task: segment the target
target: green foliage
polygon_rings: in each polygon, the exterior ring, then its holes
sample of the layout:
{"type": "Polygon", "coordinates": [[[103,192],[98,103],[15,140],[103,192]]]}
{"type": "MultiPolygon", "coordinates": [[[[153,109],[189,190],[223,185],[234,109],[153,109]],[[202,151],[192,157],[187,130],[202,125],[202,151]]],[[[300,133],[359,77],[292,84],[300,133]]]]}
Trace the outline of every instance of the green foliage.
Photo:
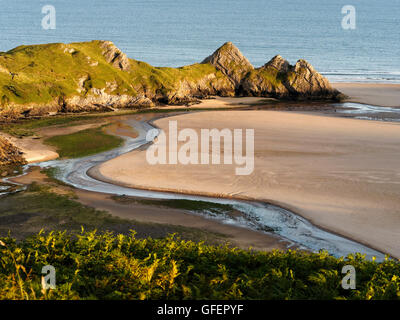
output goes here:
{"type": "Polygon", "coordinates": [[[123,141],[123,139],[119,137],[107,134],[103,131],[103,127],[97,128],[87,129],[70,134],[50,137],[44,141],[45,143],[56,147],[59,155],[63,158],[77,158],[99,153],[105,151],[115,148],[121,145],[123,141]]]}
{"type": "Polygon", "coordinates": [[[56,126],[64,127],[77,125],[85,122],[86,121],[94,121],[98,118],[107,116],[111,116],[108,114],[93,114],[91,115],[74,115],[64,116],[46,117],[39,119],[27,119],[21,120],[11,123],[4,123],[0,124],[0,130],[14,136],[22,137],[25,136],[31,136],[35,135],[35,131],[39,129],[47,127],[56,126]]]}
{"type": "MultiPolygon", "coordinates": [[[[94,112],[90,114],[82,115],[60,115],[35,119],[28,118],[26,119],[20,119],[14,122],[6,122],[0,123],[0,131],[4,132],[17,137],[34,136],[40,129],[53,126],[64,127],[73,126],[88,123],[93,123],[99,119],[115,117],[115,116],[128,115],[138,113],[154,113],[187,112],[187,110],[182,108],[164,108],[160,108],[125,110],[121,110],[113,112],[99,113],[94,112]]],[[[191,111],[199,111],[215,110],[215,108],[201,108],[191,107],[191,111]]],[[[225,107],[227,108],[219,108],[219,110],[231,110],[235,108],[225,107]]],[[[262,105],[270,101],[266,100],[261,102],[262,105]]]]}
{"type": "Polygon", "coordinates": [[[126,83],[124,74],[107,62],[102,54],[102,50],[98,41],[68,44],[57,43],[41,45],[20,46],[5,53],[0,53],[0,85],[0,95],[4,101],[12,102],[16,104],[32,103],[48,103],[56,101],[60,97],[68,97],[78,94],[77,90],[80,79],[87,77],[100,81],[103,86],[108,82],[120,82],[119,93],[123,92],[131,94],[135,94],[134,90],[126,83]]]}
{"type": "Polygon", "coordinates": [[[52,192],[50,186],[36,183],[31,183],[25,192],[20,193],[7,196],[1,198],[0,215],[0,234],[7,234],[7,230],[11,230],[16,233],[21,229],[23,235],[38,231],[43,228],[52,230],[61,228],[71,230],[79,230],[82,225],[89,229],[106,229],[110,230],[122,224],[129,224],[129,221],[123,220],[112,216],[104,211],[96,210],[90,207],[84,205],[74,200],[75,196],[72,192],[63,194],[59,194],[52,192]],[[20,224],[22,228],[18,228],[20,224]]]}
{"type": "Polygon", "coordinates": [[[251,82],[257,82],[262,81],[263,85],[268,88],[275,88],[283,90],[285,90],[285,87],[283,83],[286,79],[286,73],[282,73],[278,72],[275,68],[271,67],[262,67],[264,68],[255,69],[249,72],[246,77],[251,82]]]}
{"type": "Polygon", "coordinates": [[[144,204],[147,205],[157,205],[165,207],[180,209],[198,212],[202,212],[207,211],[212,214],[222,214],[231,212],[235,209],[231,206],[233,205],[226,204],[210,203],[210,202],[194,200],[176,199],[165,199],[161,200],[145,199],[138,199],[124,195],[120,196],[117,195],[112,197],[113,200],[123,203],[131,203],[131,202],[144,204]]]}
{"type": "Polygon", "coordinates": [[[172,236],[162,239],[136,239],[134,233],[127,236],[82,231],[79,235],[71,236],[63,232],[40,233],[19,243],[9,237],[0,239],[0,299],[7,299],[400,299],[400,263],[389,259],[381,263],[366,260],[360,255],[337,259],[324,252],[316,254],[291,251],[256,252],[220,246],[213,246],[181,240],[172,236]],[[347,264],[352,264],[357,270],[357,290],[342,290],[341,285],[341,268],[347,264]],[[48,291],[41,291],[41,268],[49,264],[56,268],[57,289],[48,291]]]}

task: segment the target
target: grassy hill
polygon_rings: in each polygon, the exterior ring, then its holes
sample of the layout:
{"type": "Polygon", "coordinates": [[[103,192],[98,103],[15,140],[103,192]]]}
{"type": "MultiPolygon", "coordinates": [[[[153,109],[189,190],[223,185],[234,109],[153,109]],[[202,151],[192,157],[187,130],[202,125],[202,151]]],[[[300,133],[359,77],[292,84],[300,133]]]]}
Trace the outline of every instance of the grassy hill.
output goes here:
{"type": "Polygon", "coordinates": [[[60,112],[72,112],[111,109],[115,108],[152,106],[159,103],[180,104],[210,95],[231,96],[237,95],[296,98],[314,98],[331,99],[337,97],[338,92],[329,86],[329,82],[302,59],[293,67],[283,59],[277,63],[276,57],[263,67],[255,69],[232,43],[225,44],[203,62],[178,68],[154,67],[144,62],[130,59],[110,41],[96,41],[65,44],[59,43],[38,45],[20,46],[7,52],[0,52],[0,119],[10,119],[28,116],[38,116],[60,112]]]}
{"type": "Polygon", "coordinates": [[[0,53],[0,108],[2,113],[23,112],[29,110],[34,106],[37,110],[32,110],[30,115],[59,111],[65,108],[73,111],[74,109],[95,108],[97,103],[103,107],[109,104],[115,106],[152,105],[153,101],[162,100],[168,103],[179,90],[179,85],[184,81],[189,84],[203,81],[205,86],[210,87],[217,86],[219,81],[227,81],[222,74],[209,64],[197,64],[180,68],[159,68],[153,67],[146,63],[129,59],[117,48],[111,42],[101,41],[65,44],[60,43],[28,46],[20,46],[7,52],[0,53]]]}

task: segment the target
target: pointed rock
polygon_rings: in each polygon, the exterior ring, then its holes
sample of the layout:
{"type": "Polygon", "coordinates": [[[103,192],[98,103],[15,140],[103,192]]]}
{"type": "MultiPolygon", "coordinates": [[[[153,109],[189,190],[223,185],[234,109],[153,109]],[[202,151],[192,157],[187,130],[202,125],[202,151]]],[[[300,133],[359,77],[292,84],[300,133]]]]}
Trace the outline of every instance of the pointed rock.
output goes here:
{"type": "Polygon", "coordinates": [[[102,53],[108,63],[112,64],[115,67],[119,69],[124,71],[128,71],[130,68],[130,63],[128,58],[125,53],[123,53],[120,49],[115,46],[113,42],[109,41],[101,41],[99,46],[103,49],[102,53]]]}
{"type": "Polygon", "coordinates": [[[205,59],[202,63],[209,63],[213,65],[216,69],[220,71],[224,74],[232,81],[235,86],[239,86],[242,80],[250,71],[254,69],[252,65],[249,61],[232,42],[227,42],[213,53],[213,54],[205,59]]]}
{"type": "Polygon", "coordinates": [[[241,94],[245,95],[262,96],[267,96],[279,98],[304,99],[332,99],[336,100],[340,99],[340,93],[330,85],[328,80],[314,69],[311,64],[304,60],[299,60],[294,67],[279,55],[277,55],[262,67],[254,70],[242,81],[241,90],[241,94]]]}
{"type": "Polygon", "coordinates": [[[330,97],[334,98],[338,96],[339,92],[331,86],[328,80],[314,69],[312,65],[307,62],[306,60],[300,59],[295,65],[292,71],[288,73],[286,82],[285,84],[291,93],[293,93],[299,96],[321,97],[330,97]]]}
{"type": "Polygon", "coordinates": [[[266,68],[271,67],[275,69],[279,72],[288,72],[290,68],[290,65],[288,61],[283,58],[279,55],[277,55],[274,57],[267,63],[262,67],[266,68]]]}

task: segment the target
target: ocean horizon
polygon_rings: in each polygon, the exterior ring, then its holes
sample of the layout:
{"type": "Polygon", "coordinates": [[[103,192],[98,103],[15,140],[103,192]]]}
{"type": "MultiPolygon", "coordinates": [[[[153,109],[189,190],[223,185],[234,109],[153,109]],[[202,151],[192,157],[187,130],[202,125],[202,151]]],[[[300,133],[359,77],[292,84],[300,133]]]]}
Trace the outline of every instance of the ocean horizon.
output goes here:
{"type": "Polygon", "coordinates": [[[291,0],[283,2],[276,0],[265,1],[259,0],[228,0],[213,1],[207,0],[192,2],[181,0],[120,1],[114,2],[100,0],[76,1],[36,1],[17,0],[8,3],[2,10],[0,24],[1,30],[0,51],[7,51],[17,46],[42,43],[87,41],[98,39],[112,41],[131,58],[147,62],[155,66],[176,67],[200,62],[227,41],[234,42],[255,67],[263,65],[278,53],[293,64],[300,58],[308,61],[332,82],[365,82],[400,83],[400,0],[383,2],[372,0],[354,0],[351,4],[356,10],[356,29],[345,30],[342,26],[342,7],[351,3],[344,1],[326,1],[310,0],[306,2],[291,0]],[[45,30],[42,26],[42,7],[51,4],[56,10],[56,30],[45,30]]]}

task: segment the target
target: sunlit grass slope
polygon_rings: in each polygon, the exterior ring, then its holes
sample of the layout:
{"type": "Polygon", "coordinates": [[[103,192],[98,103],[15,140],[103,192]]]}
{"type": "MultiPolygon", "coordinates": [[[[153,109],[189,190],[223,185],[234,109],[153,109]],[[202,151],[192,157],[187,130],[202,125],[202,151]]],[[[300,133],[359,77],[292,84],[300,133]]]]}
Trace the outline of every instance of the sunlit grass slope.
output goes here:
{"type": "Polygon", "coordinates": [[[98,128],[93,128],[80,131],[71,134],[55,136],[46,139],[44,142],[55,147],[58,154],[63,158],[77,158],[91,155],[110,150],[120,146],[123,142],[123,138],[108,134],[104,131],[104,127],[100,127],[98,128]]]}
{"type": "Polygon", "coordinates": [[[146,63],[123,57],[127,65],[125,69],[119,68],[107,54],[108,50],[118,50],[113,44],[102,41],[87,42],[66,44],[60,43],[38,45],[20,46],[7,52],[0,52],[0,107],[5,108],[9,106],[24,104],[45,104],[52,103],[61,104],[60,99],[64,100],[73,96],[86,96],[92,94],[94,89],[103,89],[106,94],[135,96],[141,94],[152,96],[165,94],[175,90],[181,81],[196,82],[205,78],[210,84],[217,79],[221,79],[225,77],[210,64],[196,64],[179,68],[162,68],[154,67],[146,63]],[[207,75],[212,75],[209,81],[207,75]]]}

